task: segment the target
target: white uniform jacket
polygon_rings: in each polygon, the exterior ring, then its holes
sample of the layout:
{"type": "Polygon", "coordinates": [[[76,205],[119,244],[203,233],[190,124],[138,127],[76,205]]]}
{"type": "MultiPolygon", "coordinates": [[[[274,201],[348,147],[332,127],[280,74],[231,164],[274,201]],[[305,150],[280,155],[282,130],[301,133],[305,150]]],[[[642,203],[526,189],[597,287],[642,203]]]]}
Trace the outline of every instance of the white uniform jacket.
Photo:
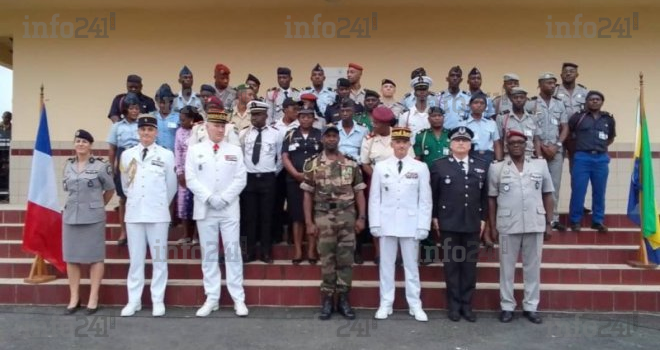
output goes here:
{"type": "Polygon", "coordinates": [[[415,237],[418,229],[429,231],[431,225],[432,203],[432,197],[430,183],[430,173],[425,163],[418,161],[409,156],[402,159],[403,166],[401,172],[398,171],[398,158],[393,156],[381,162],[376,163],[371,180],[371,188],[369,198],[369,218],[370,228],[379,228],[381,236],[415,237]]]}
{"type": "Polygon", "coordinates": [[[239,197],[247,182],[247,174],[241,147],[222,141],[219,145],[218,151],[214,153],[213,142],[207,139],[201,143],[190,146],[186,155],[185,172],[187,188],[194,194],[194,205],[193,220],[200,220],[206,218],[210,206],[207,201],[211,195],[219,195],[226,204],[220,211],[220,215],[233,217],[238,219],[240,214],[239,197]]]}
{"type": "Polygon", "coordinates": [[[142,161],[143,147],[141,143],[122,153],[120,166],[123,189],[127,198],[126,206],[125,223],[159,223],[171,221],[169,206],[177,191],[177,179],[175,171],[174,153],[154,143],[148,147],[146,158],[142,161]]]}

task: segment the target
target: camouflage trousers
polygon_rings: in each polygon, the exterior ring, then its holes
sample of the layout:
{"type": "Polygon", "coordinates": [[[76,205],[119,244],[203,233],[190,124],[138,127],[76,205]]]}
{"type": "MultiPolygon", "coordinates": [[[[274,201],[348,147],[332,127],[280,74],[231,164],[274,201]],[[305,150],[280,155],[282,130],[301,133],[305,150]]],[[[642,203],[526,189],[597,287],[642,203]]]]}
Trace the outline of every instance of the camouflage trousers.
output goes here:
{"type": "Polygon", "coordinates": [[[322,277],[321,290],[324,293],[345,293],[349,291],[352,283],[352,266],[354,261],[355,239],[354,224],[355,226],[355,212],[352,210],[343,210],[315,211],[315,223],[319,230],[319,237],[317,248],[321,264],[322,277]]]}

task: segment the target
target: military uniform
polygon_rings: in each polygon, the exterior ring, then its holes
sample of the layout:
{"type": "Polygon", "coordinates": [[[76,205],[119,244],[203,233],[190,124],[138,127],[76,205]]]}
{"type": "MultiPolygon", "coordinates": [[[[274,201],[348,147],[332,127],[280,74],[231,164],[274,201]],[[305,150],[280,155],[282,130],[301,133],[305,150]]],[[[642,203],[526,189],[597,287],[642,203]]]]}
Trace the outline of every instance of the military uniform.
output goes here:
{"type": "Polygon", "coordinates": [[[136,145],[139,141],[137,121],[129,121],[125,118],[112,125],[111,130],[107,139],[107,143],[116,147],[115,160],[116,164],[111,164],[115,170],[114,174],[115,188],[119,197],[126,198],[121,184],[120,173],[118,170],[122,153],[127,149],[131,148],[136,145]]]}
{"type": "Polygon", "coordinates": [[[275,122],[281,119],[284,114],[282,106],[283,101],[287,98],[291,98],[295,100],[299,100],[300,92],[298,89],[290,87],[287,89],[283,89],[280,87],[273,87],[268,89],[266,95],[266,102],[269,106],[268,113],[268,117],[267,124],[275,122]]]}
{"type": "Polygon", "coordinates": [[[251,116],[249,110],[246,108],[245,112],[241,114],[238,110],[237,108],[234,108],[231,113],[231,117],[230,122],[231,123],[236,126],[237,130],[241,130],[251,125],[251,116]]]}
{"type": "MultiPolygon", "coordinates": [[[[416,97],[413,91],[406,93],[403,97],[399,105],[403,107],[403,109],[412,109],[416,104],[416,97]]],[[[428,97],[427,99],[428,107],[434,107],[438,105],[438,94],[432,91],[428,91],[428,97]]],[[[397,115],[397,113],[394,114],[397,115]]]]}
{"type": "Polygon", "coordinates": [[[559,148],[553,159],[546,161],[552,178],[554,191],[553,198],[555,204],[553,222],[558,222],[559,217],[558,208],[558,199],[561,182],[561,177],[563,170],[563,145],[559,138],[560,134],[560,125],[567,127],[568,119],[564,104],[557,98],[551,97],[548,105],[540,96],[534,96],[527,104],[526,108],[533,115],[537,122],[540,133],[539,137],[541,144],[548,145],[555,145],[559,148]]]}
{"type": "MultiPolygon", "coordinates": [[[[430,128],[430,124],[428,120],[428,115],[429,107],[427,104],[427,108],[423,111],[418,111],[415,105],[409,110],[402,113],[398,120],[398,126],[403,127],[410,128],[412,132],[412,135],[416,135],[421,131],[425,129],[430,128]]],[[[413,139],[411,139],[412,144],[414,145],[417,139],[413,136],[413,139]]]]}
{"type": "MultiPolygon", "coordinates": [[[[524,134],[527,138],[525,151],[527,156],[533,156],[535,151],[533,138],[541,135],[541,129],[538,127],[537,122],[531,114],[525,110],[521,119],[511,111],[499,114],[496,119],[497,128],[501,136],[506,135],[511,130],[515,130],[524,134]]],[[[503,152],[508,155],[508,147],[506,142],[504,142],[503,152]]]]}
{"type": "Polygon", "coordinates": [[[359,159],[363,140],[368,133],[368,131],[366,127],[359,125],[354,122],[353,128],[347,134],[342,124],[342,120],[337,125],[339,132],[340,139],[339,144],[339,151],[343,154],[355,159],[359,159]]]}
{"type": "MultiPolygon", "coordinates": [[[[380,308],[384,309],[376,318],[387,318],[393,306],[395,293],[395,262],[399,244],[404,265],[406,298],[411,314],[420,313],[422,306],[420,295],[421,288],[418,269],[419,241],[427,238],[431,222],[432,201],[429,170],[425,164],[408,156],[401,159],[394,156],[376,164],[371,179],[369,198],[369,223],[371,234],[379,238],[381,260],[379,264],[380,286],[380,308]]],[[[422,310],[423,317],[418,321],[428,321],[422,310]]]]}
{"type": "MultiPolygon", "coordinates": [[[[219,247],[218,231],[220,231],[225,260],[227,288],[234,303],[243,304],[245,299],[243,284],[243,265],[240,241],[240,214],[239,196],[246,185],[246,169],[241,148],[223,141],[217,144],[208,139],[189,148],[186,157],[185,170],[187,187],[194,195],[194,207],[193,218],[196,222],[199,235],[202,257],[202,266],[204,290],[207,297],[205,302],[217,307],[220,298],[221,282],[221,273],[218,265],[219,247]]],[[[199,315],[204,317],[210,312],[199,315]]]]}
{"type": "MultiPolygon", "coordinates": [[[[336,101],[327,107],[324,115],[327,124],[334,123],[338,123],[341,119],[340,113],[341,105],[341,101],[335,100],[336,101]]],[[[358,115],[364,113],[364,109],[363,104],[355,103],[354,108],[354,115],[358,115]]]]}
{"type": "MultiPolygon", "coordinates": [[[[189,141],[189,146],[199,143],[201,143],[208,139],[208,133],[206,129],[206,122],[194,125],[192,129],[191,134],[189,141]]],[[[239,137],[239,130],[236,125],[228,122],[225,126],[225,137],[224,141],[236,146],[240,146],[241,145],[239,137]]]]}
{"type": "Polygon", "coordinates": [[[450,130],[458,127],[461,120],[464,120],[467,115],[469,115],[469,102],[471,98],[467,92],[460,90],[456,95],[452,95],[448,89],[440,92],[438,99],[438,106],[444,110],[445,116],[444,127],[450,130]]]}
{"type": "Polygon", "coordinates": [[[350,289],[352,281],[352,268],[355,245],[355,234],[354,229],[356,217],[355,200],[355,192],[367,188],[356,160],[343,155],[338,160],[330,161],[323,151],[320,154],[306,161],[303,168],[304,174],[304,180],[299,187],[313,195],[314,209],[314,220],[319,232],[318,251],[320,256],[322,275],[321,291],[327,294],[336,293],[347,293],[350,289]]]}
{"type": "Polygon", "coordinates": [[[524,291],[523,310],[530,312],[536,312],[539,301],[540,291],[540,271],[542,256],[543,233],[546,227],[546,213],[543,202],[543,195],[554,191],[551,177],[546,162],[541,159],[525,158],[521,173],[508,155],[503,161],[491,165],[488,176],[488,196],[497,198],[497,210],[495,226],[499,232],[500,286],[501,307],[502,311],[513,311],[517,305],[514,296],[514,283],[515,269],[519,254],[522,248],[524,291]]]}
{"type": "MultiPolygon", "coordinates": [[[[381,104],[386,107],[390,109],[394,114],[396,119],[397,118],[403,113],[406,108],[404,105],[399,102],[395,102],[390,104],[383,102],[381,104]]],[[[428,99],[429,103],[435,104],[435,98],[428,99]]],[[[431,95],[430,91],[429,93],[429,97],[431,95]]]]}
{"type": "Polygon", "coordinates": [[[447,307],[450,313],[471,313],[473,293],[476,287],[476,268],[480,243],[480,222],[487,219],[487,173],[489,164],[478,158],[470,157],[460,160],[450,156],[436,161],[431,170],[431,181],[433,197],[433,217],[438,219],[443,248],[445,253],[443,261],[446,284],[447,307]],[[453,261],[457,257],[455,249],[465,250],[465,255],[461,260],[453,261]],[[467,173],[459,162],[465,162],[462,166],[467,167],[467,173]]]}
{"type": "Polygon", "coordinates": [[[495,158],[494,147],[494,143],[500,141],[500,134],[496,122],[491,119],[487,119],[483,117],[477,118],[471,116],[463,121],[459,122],[459,126],[465,126],[474,132],[474,137],[472,138],[473,148],[472,154],[476,157],[480,158],[486,161],[486,163],[491,163],[495,158]]]}
{"type": "Polygon", "coordinates": [[[588,89],[583,85],[577,83],[571,94],[562,84],[558,84],[556,88],[554,93],[554,97],[560,99],[564,104],[567,114],[569,118],[576,113],[580,111],[584,108],[585,100],[588,89]]]}
{"type": "MultiPolygon", "coordinates": [[[[127,197],[125,219],[127,231],[130,264],[127,278],[128,302],[127,308],[133,312],[122,313],[123,316],[130,316],[141,307],[141,298],[144,285],[144,267],[148,242],[152,259],[151,299],[154,305],[154,316],[162,316],[164,312],[163,302],[168,273],[167,268],[167,241],[169,225],[171,220],[169,206],[177,190],[177,179],[174,167],[174,156],[172,152],[156,144],[144,147],[141,143],[134,147],[127,150],[122,154],[120,166],[123,187],[127,197]],[[157,306],[162,307],[162,314],[156,314],[157,306]]],[[[139,118],[138,124],[143,119],[152,119],[155,125],[155,117],[139,118]]]]}
{"type": "Polygon", "coordinates": [[[336,98],[336,94],[331,87],[323,87],[319,92],[313,87],[306,87],[301,91],[301,95],[306,93],[310,93],[316,96],[316,105],[321,113],[321,114],[325,113],[327,107],[333,103],[336,98]]]}
{"type": "MultiPolygon", "coordinates": [[[[388,158],[393,155],[393,150],[391,147],[391,133],[386,136],[376,134],[372,132],[363,139],[360,150],[360,164],[375,166],[375,164],[388,158]]],[[[408,154],[414,157],[414,152],[411,147],[408,154]]]]}
{"type": "Polygon", "coordinates": [[[598,119],[594,118],[590,112],[581,112],[572,116],[569,122],[570,133],[574,137],[576,142],[573,169],[571,176],[570,225],[577,224],[582,220],[584,202],[588,185],[591,180],[593,202],[592,226],[602,225],[604,221],[605,209],[605,196],[609,171],[610,158],[608,154],[608,142],[616,137],[615,119],[610,113],[601,111],[598,119]]]}
{"type": "Polygon", "coordinates": [[[496,114],[500,114],[505,112],[508,111],[512,111],[513,107],[512,103],[508,95],[507,94],[503,94],[503,95],[495,97],[493,100],[493,106],[494,104],[496,114]]]}
{"type": "Polygon", "coordinates": [[[75,157],[69,159],[65,165],[63,175],[63,183],[64,191],[68,194],[62,215],[63,228],[62,240],[63,258],[66,263],[91,263],[102,262],[105,257],[105,237],[106,221],[105,204],[103,196],[105,191],[111,191],[115,189],[112,166],[102,159],[90,157],[83,170],[78,172],[77,161],[75,157]]]}
{"type": "MultiPolygon", "coordinates": [[[[303,168],[305,161],[321,152],[323,148],[321,143],[322,131],[315,128],[311,128],[307,135],[303,135],[301,128],[295,128],[287,133],[282,144],[282,154],[286,153],[297,172],[303,172],[303,168]]],[[[287,171],[286,178],[287,204],[288,211],[291,217],[294,222],[304,222],[303,201],[303,194],[299,183],[287,171]]]]}
{"type": "Polygon", "coordinates": [[[443,129],[440,136],[436,137],[433,129],[429,128],[423,130],[416,135],[413,149],[416,157],[421,161],[427,164],[430,169],[435,161],[438,159],[446,157],[450,155],[449,141],[447,131],[443,129]]]}
{"type": "Polygon", "coordinates": [[[483,117],[491,119],[492,117],[497,115],[496,111],[495,110],[495,106],[492,98],[490,98],[487,94],[480,90],[478,90],[473,92],[471,91],[466,91],[466,92],[470,97],[471,98],[473,94],[478,94],[480,93],[486,95],[486,109],[484,110],[483,117]]]}
{"type": "Polygon", "coordinates": [[[233,87],[229,86],[227,88],[221,91],[216,88],[216,92],[215,96],[221,100],[223,104],[224,108],[231,108],[231,107],[236,99],[237,94],[237,90],[233,87]]]}
{"type": "Polygon", "coordinates": [[[355,123],[366,128],[370,133],[373,129],[373,125],[372,118],[365,112],[361,112],[363,113],[358,113],[353,115],[353,119],[355,123]]]}

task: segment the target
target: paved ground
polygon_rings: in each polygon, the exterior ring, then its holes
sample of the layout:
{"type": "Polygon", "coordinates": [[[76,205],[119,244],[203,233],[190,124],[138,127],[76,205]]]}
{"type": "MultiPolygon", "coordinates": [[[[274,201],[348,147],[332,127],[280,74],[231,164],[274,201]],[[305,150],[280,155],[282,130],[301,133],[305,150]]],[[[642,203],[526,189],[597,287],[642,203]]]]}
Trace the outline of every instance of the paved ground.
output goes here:
{"type": "Polygon", "coordinates": [[[0,306],[0,349],[191,349],[428,349],[450,349],[454,350],[491,349],[658,349],[660,345],[660,314],[544,314],[544,325],[534,325],[518,316],[511,324],[500,324],[495,313],[479,313],[479,321],[473,324],[463,321],[456,323],[450,322],[441,311],[429,312],[430,323],[418,323],[403,311],[398,311],[387,321],[372,320],[374,310],[358,310],[358,320],[348,321],[338,316],[327,322],[316,320],[316,309],[251,308],[249,318],[237,319],[229,309],[224,308],[207,319],[194,318],[194,308],[168,308],[166,318],[153,319],[148,308],[131,318],[114,317],[120,312],[118,308],[101,309],[96,316],[61,316],[62,307],[30,307],[0,306]]]}

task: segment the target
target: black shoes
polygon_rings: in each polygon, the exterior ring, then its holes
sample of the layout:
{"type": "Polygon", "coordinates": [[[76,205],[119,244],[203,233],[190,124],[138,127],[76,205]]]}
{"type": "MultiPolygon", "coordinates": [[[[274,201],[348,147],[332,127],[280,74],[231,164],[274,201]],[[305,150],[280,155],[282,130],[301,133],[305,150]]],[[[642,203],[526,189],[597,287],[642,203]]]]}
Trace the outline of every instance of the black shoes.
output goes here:
{"type": "Polygon", "coordinates": [[[127,238],[121,238],[123,239],[118,239],[117,244],[117,245],[121,247],[123,246],[127,246],[127,238]]]}
{"type": "Polygon", "coordinates": [[[540,315],[537,312],[533,311],[524,311],[523,314],[523,316],[529,320],[531,322],[535,324],[540,324],[542,323],[542,319],[540,315]]]}
{"type": "Polygon", "coordinates": [[[591,228],[596,230],[600,233],[607,233],[608,231],[608,227],[607,227],[601,223],[592,223],[591,228]]]}
{"type": "Polygon", "coordinates": [[[514,317],[514,313],[511,311],[502,310],[499,316],[499,321],[503,323],[508,323],[512,321],[514,317]]]}
{"type": "Polygon", "coordinates": [[[361,253],[356,252],[354,255],[354,263],[358,265],[362,265],[364,262],[364,260],[361,254],[361,253]]]}
{"type": "Polygon", "coordinates": [[[551,224],[552,229],[553,229],[557,231],[564,232],[566,231],[566,226],[557,221],[556,221],[551,224]]]}
{"type": "Polygon", "coordinates": [[[449,319],[454,322],[459,322],[461,317],[458,311],[453,311],[449,310],[447,315],[448,319],[449,319]]]}
{"type": "Polygon", "coordinates": [[[465,309],[461,311],[462,316],[469,322],[473,322],[472,323],[476,322],[477,318],[475,313],[471,310],[465,309]]]}
{"type": "Polygon", "coordinates": [[[67,307],[64,312],[64,315],[71,315],[75,313],[81,308],[81,304],[79,300],[77,304],[77,305],[72,308],[69,308],[67,307]]]}
{"type": "Polygon", "coordinates": [[[270,254],[262,254],[261,258],[259,259],[263,262],[267,264],[272,264],[273,262],[273,260],[270,254]]]}
{"type": "Polygon", "coordinates": [[[329,320],[333,312],[333,295],[331,294],[324,294],[323,296],[319,318],[321,320],[329,320]]]}
{"type": "Polygon", "coordinates": [[[571,231],[575,232],[579,232],[581,229],[581,227],[579,223],[570,223],[570,227],[571,231]]]}
{"type": "Polygon", "coordinates": [[[357,317],[356,316],[352,308],[351,307],[349,302],[347,293],[340,293],[339,295],[339,299],[337,305],[337,309],[338,313],[345,317],[346,319],[353,320],[357,317]]]}
{"type": "Polygon", "coordinates": [[[85,314],[89,316],[94,314],[99,310],[99,306],[97,304],[97,307],[93,308],[86,307],[86,309],[85,314]]]}

